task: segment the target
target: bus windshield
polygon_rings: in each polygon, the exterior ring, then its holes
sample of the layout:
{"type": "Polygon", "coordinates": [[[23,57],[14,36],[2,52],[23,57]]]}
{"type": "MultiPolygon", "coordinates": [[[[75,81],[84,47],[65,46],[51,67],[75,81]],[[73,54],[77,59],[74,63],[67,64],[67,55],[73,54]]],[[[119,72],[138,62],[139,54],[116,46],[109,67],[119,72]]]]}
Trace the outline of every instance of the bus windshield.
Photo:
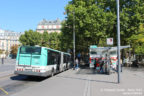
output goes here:
{"type": "Polygon", "coordinates": [[[41,53],[41,47],[32,47],[28,46],[24,46],[20,48],[20,54],[31,54],[40,55],[41,53]]]}

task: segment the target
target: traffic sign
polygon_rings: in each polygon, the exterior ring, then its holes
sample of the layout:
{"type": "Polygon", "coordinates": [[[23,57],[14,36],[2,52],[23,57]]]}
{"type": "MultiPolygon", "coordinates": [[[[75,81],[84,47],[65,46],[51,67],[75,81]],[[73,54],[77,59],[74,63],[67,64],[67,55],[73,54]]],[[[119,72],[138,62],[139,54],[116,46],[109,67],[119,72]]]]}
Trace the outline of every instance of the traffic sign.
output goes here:
{"type": "Polygon", "coordinates": [[[107,45],[113,45],[113,38],[107,38],[107,45]]]}

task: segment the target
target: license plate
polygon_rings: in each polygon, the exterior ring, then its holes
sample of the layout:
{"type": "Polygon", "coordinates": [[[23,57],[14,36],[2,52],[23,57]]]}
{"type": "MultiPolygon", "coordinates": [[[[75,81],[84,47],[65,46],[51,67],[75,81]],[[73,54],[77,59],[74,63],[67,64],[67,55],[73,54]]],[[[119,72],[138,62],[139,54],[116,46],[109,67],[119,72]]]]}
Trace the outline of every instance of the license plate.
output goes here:
{"type": "Polygon", "coordinates": [[[32,71],[32,69],[25,69],[25,71],[32,71]]]}

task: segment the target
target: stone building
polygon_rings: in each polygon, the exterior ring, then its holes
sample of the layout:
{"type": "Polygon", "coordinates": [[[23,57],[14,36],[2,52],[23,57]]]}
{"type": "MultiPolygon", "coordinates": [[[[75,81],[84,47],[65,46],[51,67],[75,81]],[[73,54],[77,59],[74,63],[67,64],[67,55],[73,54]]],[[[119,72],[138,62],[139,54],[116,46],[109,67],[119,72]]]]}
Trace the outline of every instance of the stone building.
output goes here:
{"type": "Polygon", "coordinates": [[[37,27],[36,31],[42,33],[45,31],[47,31],[49,33],[53,32],[57,32],[60,33],[61,31],[61,26],[62,28],[61,21],[58,19],[53,21],[49,21],[45,19],[43,19],[37,26],[37,27]]]}
{"type": "Polygon", "coordinates": [[[4,51],[3,54],[0,55],[0,57],[5,57],[6,53],[5,55],[6,52],[9,54],[11,50],[11,46],[16,45],[16,44],[19,45],[20,44],[19,39],[19,38],[21,34],[21,33],[11,31],[7,30],[4,30],[0,29],[0,49],[4,51]]]}

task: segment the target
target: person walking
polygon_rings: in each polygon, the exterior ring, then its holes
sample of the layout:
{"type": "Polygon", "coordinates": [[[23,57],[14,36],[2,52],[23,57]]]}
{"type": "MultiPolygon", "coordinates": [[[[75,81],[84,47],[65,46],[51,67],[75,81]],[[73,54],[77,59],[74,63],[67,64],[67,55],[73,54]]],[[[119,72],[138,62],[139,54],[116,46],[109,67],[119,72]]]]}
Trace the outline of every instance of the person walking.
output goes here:
{"type": "Polygon", "coordinates": [[[2,64],[4,64],[4,58],[2,58],[2,64]]]}
{"type": "Polygon", "coordinates": [[[79,67],[79,61],[77,57],[75,61],[76,67],[77,70],[79,67]]]}
{"type": "Polygon", "coordinates": [[[81,55],[80,51],[77,55],[78,63],[80,64],[81,59],[81,55]]]}
{"type": "Polygon", "coordinates": [[[100,67],[100,73],[103,73],[103,68],[104,62],[102,58],[102,56],[99,61],[100,67]]]}

